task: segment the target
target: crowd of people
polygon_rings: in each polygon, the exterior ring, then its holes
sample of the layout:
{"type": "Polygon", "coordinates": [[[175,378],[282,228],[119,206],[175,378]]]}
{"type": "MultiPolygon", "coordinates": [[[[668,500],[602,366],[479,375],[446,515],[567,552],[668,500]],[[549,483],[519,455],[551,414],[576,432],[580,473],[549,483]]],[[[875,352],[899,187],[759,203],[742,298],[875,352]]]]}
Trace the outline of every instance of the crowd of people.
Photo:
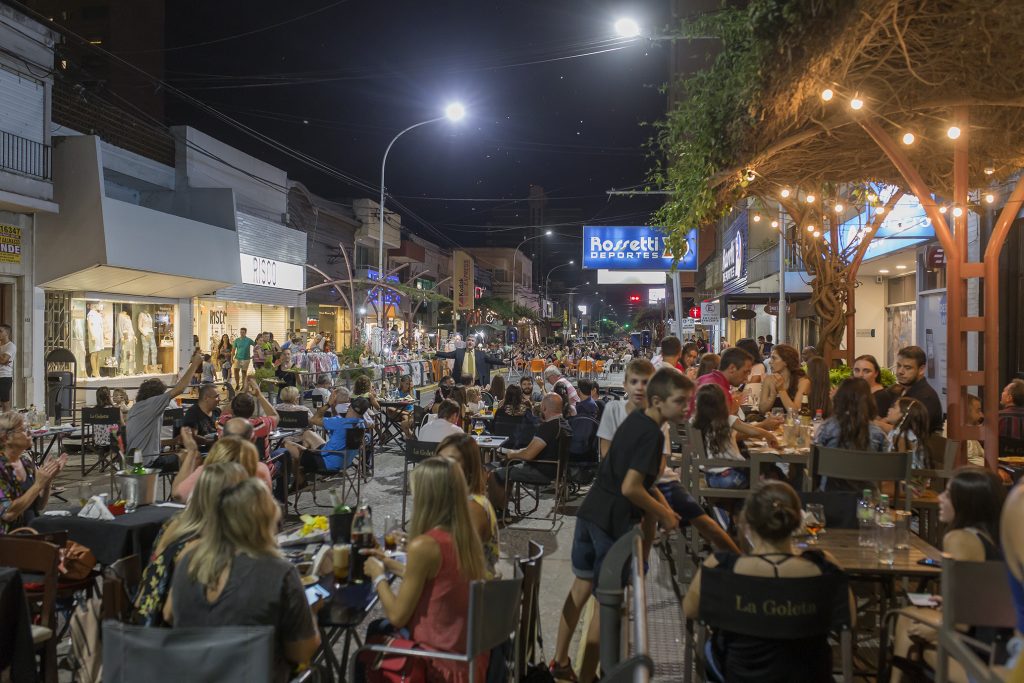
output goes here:
{"type": "MultiPolygon", "coordinates": [[[[285,385],[274,402],[237,362],[244,384],[226,407],[212,384],[202,385],[180,428],[180,448],[165,450],[162,415],[208,361],[198,351],[173,387],[157,379],[146,380],[104,446],[122,438],[126,452],[144,454],[146,467],[175,472],[171,494],[186,507],[166,524],[153,547],[134,606],[137,623],[169,627],[269,624],[276,628],[274,659],[278,681],[309,660],[321,645],[315,617],[321,603],[308,604],[294,564],[283,558],[275,540],[281,519],[280,494],[302,486],[306,460],[316,455],[325,471],[341,471],[357,456],[346,434],[387,422],[399,425],[404,438],[437,445],[434,455],[412,471],[413,508],[404,562],[378,549],[367,551],[366,571],[386,617],[367,628],[371,643],[398,635],[429,649],[457,652],[465,648],[469,582],[500,577],[500,526],[512,513],[507,495],[509,481],[545,486],[555,482],[559,449],[567,446],[583,497],[575,519],[570,556],[574,580],[561,609],[550,672],[557,681],[593,680],[593,673],[573,667],[568,650],[605,558],[615,541],[639,524],[647,553],[662,532],[689,524],[711,551],[681,605],[690,618],[700,613],[703,571],[725,572],[770,580],[831,575],[844,570],[828,553],[796,550],[792,537],[803,521],[800,500],[785,471],[750,472],[745,442],[758,438],[777,445],[776,429],[799,413],[816,415],[815,444],[858,451],[911,452],[915,470],[933,466],[939,458],[931,437],[945,430],[942,403],[927,379],[928,358],[918,346],[899,349],[890,387],[875,357],[858,356],[846,377],[834,384],[824,358],[766,338],[742,339],[714,355],[694,341],[665,338],[656,354],[622,342],[482,349],[470,337],[463,347],[437,356],[453,363],[424,412],[381,404],[387,399],[417,399],[409,376],[389,395],[380,397],[369,377],[360,377],[352,387],[317,386],[322,405],[309,409],[297,387],[285,385]],[[751,491],[742,508],[693,497],[670,462],[682,424],[689,424],[708,456],[736,462],[736,466],[707,468],[702,475],[708,487],[751,491]],[[512,427],[500,457],[486,465],[470,428],[481,413],[512,427]],[[271,450],[271,436],[286,411],[306,412],[309,425],[271,450]],[[602,387],[595,365],[579,370],[586,360],[622,369],[622,387],[602,387]],[[519,377],[511,382],[493,369],[510,364],[519,377]]],[[[1024,526],[1012,514],[1024,497],[978,459],[980,450],[967,449],[971,466],[960,469],[937,494],[940,520],[947,525],[942,549],[964,561],[1007,559],[1019,615],[1024,613],[1024,526]]],[[[0,413],[0,533],[27,525],[44,510],[67,457],[52,458],[39,468],[27,454],[30,442],[23,414],[0,413]]],[[[815,680],[832,666],[824,638],[788,645],[718,632],[710,645],[707,662],[727,681],[732,670],[774,681],[799,671],[798,680],[815,680]]],[[[908,608],[898,617],[893,650],[904,671],[929,664],[921,657],[943,617],[939,609],[908,608]]],[[[1013,380],[1003,390],[999,427],[1009,449],[1024,442],[1024,380],[1013,380]]],[[[466,667],[433,660],[429,680],[464,681],[466,667]]],[[[831,478],[819,482],[821,491],[857,491],[872,483],[831,478]]],[[[926,495],[930,481],[907,481],[908,495],[926,495]]],[[[236,341],[231,350],[235,362],[258,347],[236,341]]],[[[971,402],[969,420],[981,422],[980,402],[971,402]]],[[[108,391],[98,393],[98,403],[114,405],[108,391]]],[[[483,677],[489,659],[475,662],[483,677]]],[[[587,638],[596,640],[596,617],[587,638]]]]}

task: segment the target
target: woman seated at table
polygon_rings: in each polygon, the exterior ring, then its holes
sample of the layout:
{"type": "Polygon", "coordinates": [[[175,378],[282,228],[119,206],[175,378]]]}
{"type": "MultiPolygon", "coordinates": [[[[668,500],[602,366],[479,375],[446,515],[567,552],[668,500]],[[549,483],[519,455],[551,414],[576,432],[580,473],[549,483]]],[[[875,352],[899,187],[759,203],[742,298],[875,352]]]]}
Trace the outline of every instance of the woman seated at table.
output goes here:
{"type": "MultiPolygon", "coordinates": [[[[882,451],[885,441],[885,434],[873,421],[875,417],[875,402],[870,392],[869,386],[865,380],[856,378],[848,378],[841,382],[833,398],[833,415],[823,422],[815,437],[816,444],[821,446],[862,451],[882,451]]],[[[846,480],[830,477],[825,484],[825,490],[834,491],[846,490],[861,491],[865,488],[874,488],[873,483],[851,480],[846,480]]]]}
{"type": "Polygon", "coordinates": [[[191,496],[199,478],[206,466],[221,462],[232,462],[240,464],[249,476],[258,478],[267,485],[268,490],[272,490],[272,480],[270,471],[267,465],[259,459],[259,454],[255,445],[250,441],[237,436],[222,436],[215,442],[205,460],[200,464],[200,455],[190,429],[184,426],[181,430],[185,453],[181,460],[181,466],[172,484],[172,496],[179,501],[188,501],[191,496]]]}
{"type": "Polygon", "coordinates": [[[495,375],[491,380],[490,384],[487,388],[487,392],[491,395],[493,402],[492,407],[503,401],[507,388],[505,380],[502,375],[495,375]]]}
{"type": "MultiPolygon", "coordinates": [[[[485,578],[486,566],[480,540],[473,527],[468,505],[469,493],[465,478],[459,466],[448,458],[432,457],[419,464],[410,474],[414,505],[410,523],[407,561],[404,565],[378,549],[362,552],[372,556],[366,560],[365,568],[379,597],[387,623],[375,622],[369,626],[368,635],[396,630],[407,631],[411,640],[428,649],[452,652],[466,652],[469,582],[485,578]],[[403,578],[396,596],[385,579],[385,570],[403,578]]],[[[468,669],[465,664],[432,659],[427,661],[428,680],[443,680],[449,683],[468,681],[468,669]]],[[[475,680],[483,682],[488,658],[486,654],[477,659],[475,680]]]]}
{"type": "MultiPolygon", "coordinates": [[[[958,470],[939,497],[939,519],[948,529],[943,538],[942,549],[956,561],[974,562],[1002,560],[1003,555],[999,547],[1000,537],[1000,517],[1007,490],[998,475],[985,469],[976,467],[965,467],[958,470]]],[[[902,609],[896,621],[894,646],[895,668],[891,681],[899,681],[904,678],[900,669],[905,668],[918,672],[923,668],[920,663],[921,655],[928,666],[935,666],[934,647],[937,637],[937,629],[942,623],[941,603],[932,608],[910,606],[902,609]]],[[[968,680],[965,673],[952,657],[949,680],[955,683],[968,680]]],[[[970,635],[984,641],[990,641],[995,633],[978,630],[970,635]]]]}
{"type": "Polygon", "coordinates": [[[192,495],[188,497],[186,508],[179,514],[167,521],[157,536],[153,551],[143,572],[134,604],[139,624],[149,626],[164,626],[163,608],[170,590],[175,568],[183,553],[193,546],[209,521],[210,515],[215,514],[221,492],[252,476],[239,462],[220,461],[212,463],[208,461],[202,466],[192,495]]]}
{"type": "MultiPolygon", "coordinates": [[[[881,375],[881,369],[874,355],[861,355],[855,359],[852,370],[853,377],[863,379],[868,383],[870,391],[876,403],[876,410],[879,417],[884,419],[896,396],[880,383],[881,375]]],[[[881,423],[880,419],[876,424],[884,430],[887,430],[887,425],[881,423]]]]}
{"type": "Polygon", "coordinates": [[[361,375],[356,380],[353,387],[351,395],[352,398],[366,398],[369,402],[372,409],[379,412],[381,408],[376,394],[373,390],[371,379],[365,375],[361,375]]]}
{"type": "Polygon", "coordinates": [[[810,385],[807,393],[808,399],[808,407],[812,416],[816,415],[818,411],[821,411],[823,419],[830,417],[833,411],[831,395],[832,389],[828,366],[824,358],[820,356],[814,356],[807,361],[807,375],[810,385]]]}
{"type": "MultiPolygon", "coordinates": [[[[309,417],[313,418],[313,411],[301,403],[301,395],[297,387],[287,386],[281,390],[280,401],[275,407],[278,412],[306,412],[309,417]]],[[[302,448],[309,449],[318,449],[324,444],[324,440],[314,431],[306,428],[301,434],[285,439],[284,446],[295,445],[295,448],[289,448],[293,455],[296,459],[302,448]]]]}
{"type": "MultiPolygon", "coordinates": [[[[840,568],[829,554],[816,550],[807,550],[800,554],[794,553],[792,535],[802,524],[801,502],[794,490],[784,482],[766,481],[757,486],[744,505],[740,521],[752,546],[749,553],[738,555],[725,551],[716,552],[704,562],[704,568],[720,567],[735,574],[781,580],[805,578],[841,572],[840,568]]],[[[826,634],[799,640],[765,639],[717,630],[707,644],[706,651],[710,667],[722,674],[721,680],[812,681],[832,681],[831,651],[826,634]]],[[[698,571],[683,601],[684,614],[692,620],[699,616],[701,594],[701,572],[698,571]]],[[[766,585],[764,597],[771,597],[771,588],[766,585]]],[[[852,593],[850,593],[851,614],[855,613],[852,593]]]]}
{"type": "MultiPolygon", "coordinates": [[[[931,467],[933,455],[941,456],[941,454],[932,454],[927,438],[930,433],[929,424],[930,417],[923,403],[913,398],[901,397],[892,404],[884,420],[891,428],[886,436],[884,450],[891,452],[912,452],[912,469],[926,469],[931,467]],[[924,435],[924,440],[918,435],[924,435]]],[[[912,476],[912,480],[907,482],[914,496],[921,496],[928,488],[930,480],[912,476]]]]}
{"type": "Polygon", "coordinates": [[[479,447],[475,439],[466,434],[448,436],[437,446],[436,455],[450,458],[459,464],[465,477],[469,493],[469,511],[472,524],[481,542],[486,566],[486,579],[498,578],[496,567],[499,557],[498,521],[494,508],[486,495],[486,479],[479,447]]]}
{"type": "Polygon", "coordinates": [[[0,465],[0,535],[28,524],[45,510],[50,494],[52,481],[63,469],[67,460],[67,455],[62,453],[58,458],[50,458],[41,466],[37,468],[29,450],[33,444],[24,414],[11,411],[0,414],[0,449],[4,455],[0,465]]]}
{"type": "Polygon", "coordinates": [[[801,366],[799,352],[792,346],[785,344],[777,344],[772,349],[769,362],[771,374],[765,376],[761,384],[761,393],[759,401],[759,409],[762,414],[774,409],[801,410],[803,396],[809,393],[811,384],[801,366]]]}
{"type": "Polygon", "coordinates": [[[524,397],[522,388],[518,385],[513,384],[508,386],[505,390],[504,400],[497,404],[495,410],[495,414],[515,418],[521,417],[531,410],[532,407],[530,401],[524,397]]]}
{"type": "MultiPolygon", "coordinates": [[[[722,458],[746,462],[737,442],[737,432],[749,437],[765,439],[770,444],[777,445],[777,440],[771,432],[738,421],[737,416],[730,413],[726,400],[725,394],[718,385],[708,384],[700,387],[696,394],[695,403],[695,413],[692,419],[693,425],[703,436],[707,458],[722,458]]],[[[717,467],[707,469],[705,475],[708,485],[713,488],[734,489],[748,488],[750,481],[749,468],[729,468],[717,467]]]]}
{"type": "Polygon", "coordinates": [[[319,647],[320,637],[297,570],[291,563],[281,557],[275,537],[281,510],[265,486],[255,479],[249,478],[221,491],[215,512],[210,514],[197,543],[182,559],[180,568],[174,572],[171,590],[163,609],[164,619],[175,627],[198,627],[270,625],[275,627],[274,681],[288,681],[290,669],[308,662],[319,647]]]}

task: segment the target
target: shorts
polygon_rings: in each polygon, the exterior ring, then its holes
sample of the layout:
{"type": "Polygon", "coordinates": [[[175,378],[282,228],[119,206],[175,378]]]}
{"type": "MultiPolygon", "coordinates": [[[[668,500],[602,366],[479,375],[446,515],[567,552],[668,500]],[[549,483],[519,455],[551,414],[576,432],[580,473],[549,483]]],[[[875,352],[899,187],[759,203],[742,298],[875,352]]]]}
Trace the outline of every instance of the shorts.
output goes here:
{"type": "Polygon", "coordinates": [[[749,488],[749,477],[746,470],[740,469],[727,468],[721,472],[716,473],[706,472],[706,480],[710,488],[730,489],[745,489],[749,488]]]}
{"type": "Polygon", "coordinates": [[[601,564],[616,540],[596,525],[584,519],[578,517],[576,523],[571,551],[571,562],[573,574],[578,578],[595,582],[599,575],[601,564]]]}
{"type": "Polygon", "coordinates": [[[697,502],[682,486],[679,482],[671,481],[656,484],[658,488],[662,493],[671,508],[679,515],[683,522],[690,522],[706,514],[704,510],[697,502]]]}
{"type": "Polygon", "coordinates": [[[0,377],[0,402],[10,402],[12,393],[13,381],[13,377],[0,377]]]}
{"type": "Polygon", "coordinates": [[[236,359],[235,363],[237,368],[241,370],[243,373],[247,373],[251,363],[251,359],[236,359]]]}

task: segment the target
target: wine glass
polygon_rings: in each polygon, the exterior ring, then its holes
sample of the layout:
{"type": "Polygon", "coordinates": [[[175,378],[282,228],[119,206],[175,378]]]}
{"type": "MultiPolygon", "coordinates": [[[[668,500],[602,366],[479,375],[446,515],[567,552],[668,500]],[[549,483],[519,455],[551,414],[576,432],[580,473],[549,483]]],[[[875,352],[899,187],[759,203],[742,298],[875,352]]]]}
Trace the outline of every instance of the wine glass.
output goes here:
{"type": "Polygon", "coordinates": [[[482,420],[475,420],[473,428],[475,434],[479,436],[483,434],[485,428],[482,420]]]}
{"type": "Polygon", "coordinates": [[[826,519],[823,504],[807,504],[805,507],[806,512],[805,523],[806,528],[811,533],[811,538],[808,543],[813,545],[818,543],[818,534],[826,527],[826,519]]]}

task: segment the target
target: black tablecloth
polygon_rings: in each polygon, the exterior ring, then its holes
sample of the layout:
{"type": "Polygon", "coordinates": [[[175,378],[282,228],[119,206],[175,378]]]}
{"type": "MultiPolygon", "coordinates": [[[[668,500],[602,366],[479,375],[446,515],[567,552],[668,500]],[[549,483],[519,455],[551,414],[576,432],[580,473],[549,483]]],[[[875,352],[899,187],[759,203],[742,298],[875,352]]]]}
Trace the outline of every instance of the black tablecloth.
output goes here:
{"type": "Polygon", "coordinates": [[[182,509],[151,505],[138,508],[135,512],[119,516],[112,520],[99,520],[76,517],[39,516],[29,526],[41,532],[67,530],[70,539],[91,549],[100,564],[108,565],[127,555],[138,554],[144,566],[148,562],[154,541],[163,523],[182,509]]]}
{"type": "Polygon", "coordinates": [[[0,673],[10,667],[12,683],[30,683],[36,680],[35,658],[30,626],[30,618],[20,573],[16,568],[0,567],[0,673]]]}

